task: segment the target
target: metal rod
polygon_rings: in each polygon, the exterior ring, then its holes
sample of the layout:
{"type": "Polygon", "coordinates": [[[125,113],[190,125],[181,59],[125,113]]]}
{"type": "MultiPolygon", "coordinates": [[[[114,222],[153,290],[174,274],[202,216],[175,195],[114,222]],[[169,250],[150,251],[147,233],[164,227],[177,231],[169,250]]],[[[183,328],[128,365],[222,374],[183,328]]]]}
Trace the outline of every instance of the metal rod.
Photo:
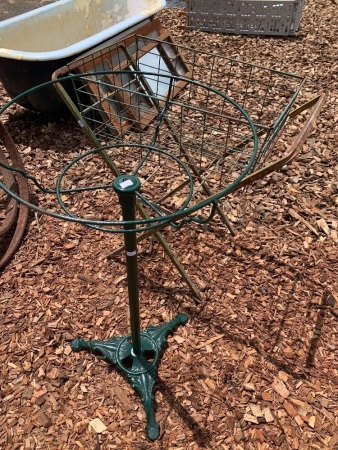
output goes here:
{"type": "MultiPolygon", "coordinates": [[[[132,345],[135,356],[141,356],[142,352],[141,346],[140,325],[139,300],[138,281],[137,246],[136,232],[124,233],[124,238],[126,254],[126,261],[127,277],[129,304],[131,332],[132,345]]],[[[136,218],[136,192],[140,187],[140,182],[135,176],[119,176],[114,181],[114,189],[118,195],[124,221],[133,222],[136,218]]],[[[124,225],[124,229],[129,230],[136,229],[136,225],[132,223],[124,225]]]]}
{"type": "MultiPolygon", "coordinates": [[[[162,246],[166,254],[173,263],[198,300],[201,301],[203,297],[201,293],[192,281],[183,267],[179,262],[166,240],[157,229],[148,234],[145,234],[138,238],[136,237],[136,233],[125,233],[124,236],[126,242],[127,236],[125,235],[131,235],[135,237],[135,244],[134,248],[136,248],[138,241],[142,240],[150,235],[154,234],[156,238],[162,246]]],[[[84,131],[89,140],[97,147],[100,147],[100,142],[93,131],[91,129],[84,118],[79,111],[73,101],[60,83],[56,83],[55,87],[77,121],[84,127],[84,131]]],[[[120,176],[120,173],[116,166],[109,157],[106,152],[102,152],[102,157],[116,177],[120,176]]],[[[109,258],[121,252],[125,248],[128,252],[126,244],[118,249],[106,256],[109,258]]],[[[136,206],[143,217],[147,218],[149,217],[138,202],[136,206]]],[[[128,285],[128,291],[129,289],[129,283],[128,285]]]]}

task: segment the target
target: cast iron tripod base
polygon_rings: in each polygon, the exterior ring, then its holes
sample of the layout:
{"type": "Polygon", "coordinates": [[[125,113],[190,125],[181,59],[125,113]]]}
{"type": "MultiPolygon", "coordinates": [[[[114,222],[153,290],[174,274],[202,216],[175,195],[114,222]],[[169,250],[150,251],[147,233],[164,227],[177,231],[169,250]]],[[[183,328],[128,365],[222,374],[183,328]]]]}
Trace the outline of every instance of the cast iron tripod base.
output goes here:
{"type": "Polygon", "coordinates": [[[88,349],[101,354],[104,360],[118,367],[127,377],[131,385],[140,395],[145,410],[147,421],[146,431],[150,440],[155,440],[159,437],[160,431],[159,424],[155,422],[154,407],[154,386],[158,379],[157,375],[160,355],[167,340],[167,335],[171,332],[179,325],[184,325],[188,319],[186,314],[179,314],[176,318],[169,322],[159,326],[152,326],[148,328],[140,334],[141,340],[141,352],[138,356],[134,353],[130,335],[125,337],[113,338],[107,341],[85,341],[78,338],[72,341],[71,345],[72,351],[79,351],[83,349],[88,349]]]}

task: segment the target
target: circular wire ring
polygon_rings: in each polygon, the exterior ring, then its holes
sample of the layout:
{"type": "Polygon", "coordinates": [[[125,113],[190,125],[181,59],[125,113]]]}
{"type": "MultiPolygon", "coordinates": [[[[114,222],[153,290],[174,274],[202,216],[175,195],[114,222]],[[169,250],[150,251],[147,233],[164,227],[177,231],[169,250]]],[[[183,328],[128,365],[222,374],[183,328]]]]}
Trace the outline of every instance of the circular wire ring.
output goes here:
{"type": "MultiPolygon", "coordinates": [[[[210,86],[204,85],[203,83],[181,76],[161,74],[161,78],[165,77],[175,81],[183,81],[205,89],[218,95],[229,103],[238,110],[245,120],[251,130],[252,134],[253,147],[249,161],[237,178],[230,184],[214,194],[194,205],[188,206],[191,196],[184,203],[184,208],[180,207],[176,212],[163,216],[133,221],[134,225],[141,225],[143,226],[128,232],[148,231],[162,226],[167,223],[176,223],[181,220],[183,222],[185,217],[190,216],[198,211],[211,204],[214,204],[232,190],[248,173],[255,161],[258,147],[258,137],[256,127],[245,110],[237,103],[229,97],[210,86]]],[[[83,156],[80,156],[66,166],[58,178],[56,191],[54,192],[60,200],[58,202],[67,214],[60,214],[56,212],[39,207],[21,198],[0,182],[0,187],[9,195],[23,204],[36,211],[59,219],[77,223],[113,233],[123,233],[127,231],[123,228],[129,223],[125,221],[114,221],[83,219],[73,215],[65,206],[61,199],[61,195],[64,191],[61,190],[60,185],[64,172],[83,156]],[[117,227],[112,229],[108,226],[117,227]]],[[[95,76],[109,74],[130,74],[131,70],[109,71],[99,71],[70,75],[54,80],[49,81],[34,87],[26,91],[12,99],[0,109],[0,116],[14,103],[18,103],[20,99],[38,90],[58,83],[67,82],[85,77],[95,76]]],[[[153,150],[161,152],[175,159],[184,169],[189,176],[190,190],[191,191],[193,184],[192,176],[189,170],[181,160],[168,152],[164,150],[154,147],[153,150]]],[[[137,71],[133,71],[133,74],[145,76],[159,76],[153,72],[137,71]]],[[[85,154],[96,153],[112,147],[114,146],[104,146],[92,150],[85,154]]],[[[25,177],[35,180],[35,178],[24,172],[25,177]]],[[[17,170],[15,167],[11,170],[17,170]]]]}

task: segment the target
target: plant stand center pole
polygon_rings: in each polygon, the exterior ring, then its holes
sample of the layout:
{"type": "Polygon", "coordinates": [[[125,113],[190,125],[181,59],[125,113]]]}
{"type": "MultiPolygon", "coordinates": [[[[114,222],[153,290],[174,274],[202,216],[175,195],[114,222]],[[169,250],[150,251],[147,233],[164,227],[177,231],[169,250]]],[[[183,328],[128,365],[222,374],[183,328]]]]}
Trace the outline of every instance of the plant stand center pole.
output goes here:
{"type": "Polygon", "coordinates": [[[154,440],[160,436],[160,425],[156,423],[154,411],[154,387],[158,379],[157,375],[160,355],[167,341],[167,335],[179,325],[184,325],[188,319],[186,314],[179,314],[171,321],[158,326],[151,326],[141,332],[140,327],[138,284],[137,249],[135,215],[136,193],[140,186],[139,180],[134,176],[120,176],[115,179],[113,186],[118,195],[122,210],[125,231],[124,236],[125,240],[127,276],[130,316],[131,334],[123,337],[112,338],[107,341],[86,341],[80,338],[73,340],[71,344],[72,351],[79,351],[85,349],[101,354],[106,361],[120,369],[126,376],[132,387],[140,394],[146,415],[147,421],[146,431],[149,439],[154,440]]]}
{"type": "MultiPolygon", "coordinates": [[[[136,232],[125,232],[124,236],[126,256],[127,282],[128,286],[129,304],[130,319],[132,342],[133,351],[135,356],[141,356],[140,320],[139,307],[138,276],[137,251],[137,243],[136,232]]],[[[115,179],[113,186],[115,191],[118,195],[122,211],[123,221],[132,223],[124,225],[124,230],[136,230],[135,217],[136,191],[140,189],[140,181],[135,176],[120,176],[115,179]]]]}

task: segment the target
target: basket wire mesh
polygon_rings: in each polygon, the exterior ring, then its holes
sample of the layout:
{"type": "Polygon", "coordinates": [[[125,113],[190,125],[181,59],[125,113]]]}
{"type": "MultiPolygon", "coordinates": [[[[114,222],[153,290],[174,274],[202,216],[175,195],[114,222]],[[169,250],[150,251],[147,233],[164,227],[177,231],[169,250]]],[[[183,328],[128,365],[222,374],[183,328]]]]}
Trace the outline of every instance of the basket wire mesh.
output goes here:
{"type": "MultiPolygon", "coordinates": [[[[135,35],[76,61],[57,71],[53,77],[60,80],[72,74],[77,75],[67,89],[72,101],[59,84],[59,91],[72,111],[95,143],[116,146],[112,159],[125,162],[123,143],[130,149],[133,143],[144,148],[161,148],[183,161],[192,173],[194,186],[191,205],[196,205],[215,195],[224,196],[248,168],[257,168],[268,155],[269,150],[286,122],[288,115],[304,81],[302,77],[266,68],[218,55],[195,50],[175,44],[168,33],[164,32],[155,37],[135,35]]],[[[169,176],[177,181],[168,190],[160,189],[152,208],[157,204],[157,213],[167,214],[172,210],[169,205],[174,197],[177,205],[184,202],[189,188],[189,182],[179,177],[171,161],[158,155],[150,159],[148,150],[144,150],[144,155],[137,156],[148,161],[142,170],[143,190],[148,185],[153,195],[152,183],[158,183],[164,164],[169,176]]],[[[136,157],[134,162],[130,162],[128,170],[137,173],[139,161],[136,157]]]]}

